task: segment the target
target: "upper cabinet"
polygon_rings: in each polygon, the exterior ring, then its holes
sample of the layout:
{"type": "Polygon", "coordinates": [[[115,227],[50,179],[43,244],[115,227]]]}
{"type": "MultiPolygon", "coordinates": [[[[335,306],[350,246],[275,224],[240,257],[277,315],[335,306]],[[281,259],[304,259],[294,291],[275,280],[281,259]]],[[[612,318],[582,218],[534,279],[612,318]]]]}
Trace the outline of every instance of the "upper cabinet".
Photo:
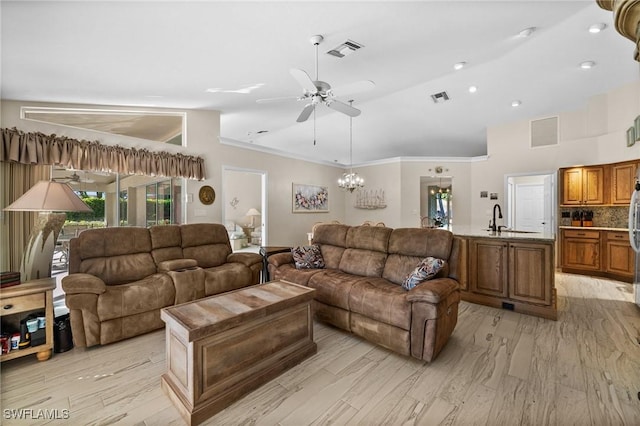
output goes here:
{"type": "Polygon", "coordinates": [[[638,170],[640,166],[640,160],[634,160],[625,162],[610,164],[580,167],[562,168],[559,172],[560,189],[559,189],[561,205],[566,206],[611,205],[629,205],[634,188],[638,170]]]}
{"type": "Polygon", "coordinates": [[[577,167],[560,170],[562,186],[561,189],[561,204],[571,206],[606,204],[604,187],[605,185],[605,166],[590,166],[588,167],[577,167]]]}
{"type": "Polygon", "coordinates": [[[638,164],[637,162],[629,162],[616,164],[611,166],[612,174],[612,179],[611,204],[630,204],[632,192],[633,192],[638,164]]]}

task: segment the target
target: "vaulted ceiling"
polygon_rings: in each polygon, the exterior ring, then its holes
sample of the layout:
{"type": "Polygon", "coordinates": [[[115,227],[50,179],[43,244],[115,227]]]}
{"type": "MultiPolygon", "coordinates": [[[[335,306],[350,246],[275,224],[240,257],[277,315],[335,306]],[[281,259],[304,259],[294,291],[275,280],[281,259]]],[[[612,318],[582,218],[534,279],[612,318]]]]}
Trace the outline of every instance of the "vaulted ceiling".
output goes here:
{"type": "Polygon", "coordinates": [[[318,106],[314,127],[313,115],[304,123],[295,122],[305,103],[293,100],[262,105],[256,99],[302,95],[302,89],[290,73],[291,68],[303,69],[315,80],[315,49],[308,39],[318,33],[325,37],[319,46],[318,77],[335,88],[363,79],[375,82],[375,89],[342,97],[336,88],[339,101],[350,101],[363,113],[353,119],[353,162],[358,163],[403,156],[438,157],[486,155],[486,127],[512,121],[542,117],[583,107],[592,96],[640,79],[639,64],[632,59],[633,44],[612,29],[612,13],[599,8],[595,1],[450,1],[375,2],[357,1],[323,2],[299,1],[100,2],[4,1],[0,4],[1,20],[2,98],[15,100],[217,110],[221,111],[221,140],[331,163],[349,164],[349,117],[323,105],[318,106]],[[365,46],[340,59],[325,53],[349,39],[365,46]],[[430,95],[445,91],[450,100],[435,104],[430,95]],[[601,22],[608,26],[598,34],[589,33],[588,27],[601,22]],[[596,62],[590,70],[578,65],[586,60],[596,62]],[[523,29],[535,28],[528,38],[518,35],[523,29]],[[457,62],[467,62],[461,70],[453,70],[457,62]],[[476,93],[469,93],[469,86],[477,86],[476,93]],[[517,107],[510,106],[516,99],[522,103],[517,107]]]}

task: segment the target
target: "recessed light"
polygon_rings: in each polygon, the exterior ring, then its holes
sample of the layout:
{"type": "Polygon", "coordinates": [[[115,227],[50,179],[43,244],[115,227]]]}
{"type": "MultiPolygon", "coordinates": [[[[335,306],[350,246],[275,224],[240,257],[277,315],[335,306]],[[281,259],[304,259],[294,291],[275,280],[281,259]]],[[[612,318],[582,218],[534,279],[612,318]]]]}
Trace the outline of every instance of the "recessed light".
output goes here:
{"type": "Polygon", "coordinates": [[[521,105],[521,101],[519,100],[515,100],[511,102],[511,106],[513,107],[517,107],[521,105]]]}
{"type": "Polygon", "coordinates": [[[530,27],[525,29],[524,29],[518,33],[518,37],[524,38],[529,37],[535,30],[536,32],[536,27],[530,27]]]}
{"type": "Polygon", "coordinates": [[[470,86],[468,89],[469,92],[472,93],[476,93],[477,91],[477,87],[475,86],[470,86]]]}
{"type": "Polygon", "coordinates": [[[605,29],[607,27],[606,24],[602,23],[596,23],[598,24],[594,24],[589,27],[588,31],[593,34],[598,33],[605,29]]]}
{"type": "Polygon", "coordinates": [[[597,64],[593,61],[585,61],[581,63],[580,64],[580,68],[585,69],[590,69],[596,65],[597,64]]]}
{"type": "Polygon", "coordinates": [[[454,63],[454,68],[455,70],[459,70],[463,68],[466,64],[466,62],[462,61],[455,64],[454,63]]]}

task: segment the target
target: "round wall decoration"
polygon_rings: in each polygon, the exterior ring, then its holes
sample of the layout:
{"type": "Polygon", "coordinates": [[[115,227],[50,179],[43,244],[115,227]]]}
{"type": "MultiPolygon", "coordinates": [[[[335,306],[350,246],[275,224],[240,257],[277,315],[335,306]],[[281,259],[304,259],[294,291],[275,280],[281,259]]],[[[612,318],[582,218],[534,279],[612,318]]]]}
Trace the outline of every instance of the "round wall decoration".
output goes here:
{"type": "Polygon", "coordinates": [[[200,188],[199,193],[199,198],[202,203],[206,205],[208,205],[212,204],[215,200],[215,192],[213,188],[211,186],[205,185],[200,188]]]}

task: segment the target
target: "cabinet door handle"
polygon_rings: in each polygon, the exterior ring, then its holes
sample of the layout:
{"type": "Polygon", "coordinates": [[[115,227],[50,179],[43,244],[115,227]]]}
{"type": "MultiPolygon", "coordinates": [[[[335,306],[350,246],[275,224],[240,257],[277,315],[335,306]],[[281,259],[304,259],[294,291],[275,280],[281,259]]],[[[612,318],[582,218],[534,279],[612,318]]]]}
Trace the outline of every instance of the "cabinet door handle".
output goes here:
{"type": "Polygon", "coordinates": [[[15,306],[11,304],[7,304],[9,305],[5,305],[4,304],[3,309],[8,310],[13,308],[15,306]]]}
{"type": "Polygon", "coordinates": [[[584,236],[587,234],[583,233],[577,233],[578,236],[584,236]]]}
{"type": "Polygon", "coordinates": [[[620,239],[624,237],[621,235],[616,235],[615,234],[614,238],[620,239]]]}

